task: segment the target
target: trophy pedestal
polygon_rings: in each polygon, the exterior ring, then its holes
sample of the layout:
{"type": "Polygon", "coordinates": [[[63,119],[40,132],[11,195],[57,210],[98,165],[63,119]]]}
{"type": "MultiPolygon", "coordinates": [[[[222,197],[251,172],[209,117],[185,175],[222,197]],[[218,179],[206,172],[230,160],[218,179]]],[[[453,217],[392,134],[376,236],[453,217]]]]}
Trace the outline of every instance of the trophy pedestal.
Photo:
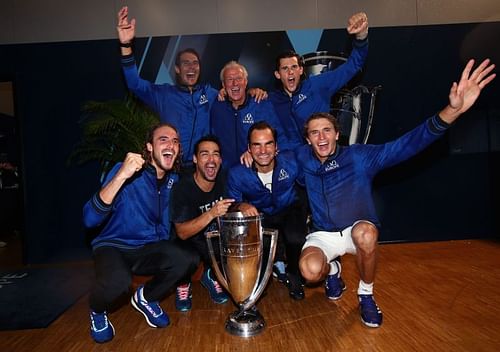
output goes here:
{"type": "Polygon", "coordinates": [[[247,310],[241,310],[231,313],[226,321],[225,328],[230,334],[242,337],[249,337],[254,336],[259,334],[263,331],[265,326],[265,322],[263,316],[259,312],[255,306],[254,306],[247,310]]]}

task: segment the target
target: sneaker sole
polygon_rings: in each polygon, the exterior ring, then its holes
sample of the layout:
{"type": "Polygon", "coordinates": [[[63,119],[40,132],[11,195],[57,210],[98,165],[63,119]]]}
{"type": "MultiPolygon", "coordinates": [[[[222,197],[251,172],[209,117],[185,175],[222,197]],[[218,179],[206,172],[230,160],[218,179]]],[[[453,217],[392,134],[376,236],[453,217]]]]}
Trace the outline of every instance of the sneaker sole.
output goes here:
{"type": "Polygon", "coordinates": [[[343,294],[343,290],[342,293],[338,296],[328,296],[326,297],[330,300],[336,301],[342,298],[343,294]]]}
{"type": "Polygon", "coordinates": [[[364,321],[362,317],[361,318],[362,323],[368,327],[373,328],[377,328],[381,326],[381,322],[380,324],[376,323],[372,323],[364,321]]]}
{"type": "Polygon", "coordinates": [[[347,287],[345,284],[344,287],[343,287],[341,292],[339,296],[327,296],[328,299],[331,300],[335,301],[340,299],[343,295],[344,291],[346,291],[347,287]]]}
{"type": "Polygon", "coordinates": [[[176,310],[182,312],[187,312],[191,310],[192,309],[191,307],[187,308],[178,308],[176,305],[176,310]]]}
{"type": "MultiPolygon", "coordinates": [[[[150,321],[148,316],[141,310],[137,304],[134,299],[134,296],[131,297],[131,302],[132,306],[144,316],[148,325],[154,328],[157,328],[160,327],[154,324],[150,321]]],[[[165,325],[168,326],[169,324],[165,325]]]]}
{"type": "Polygon", "coordinates": [[[184,309],[180,309],[176,307],[176,309],[177,311],[185,313],[186,312],[188,312],[192,309],[190,308],[184,309]]]}

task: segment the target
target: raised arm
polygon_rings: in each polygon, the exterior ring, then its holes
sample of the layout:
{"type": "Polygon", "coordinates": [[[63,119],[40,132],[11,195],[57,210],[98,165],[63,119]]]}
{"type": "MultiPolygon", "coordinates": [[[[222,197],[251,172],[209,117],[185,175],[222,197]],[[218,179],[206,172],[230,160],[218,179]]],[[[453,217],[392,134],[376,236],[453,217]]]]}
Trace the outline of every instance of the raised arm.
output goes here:
{"type": "Polygon", "coordinates": [[[495,65],[490,63],[489,59],[484,60],[473,72],[474,60],[470,59],[463,71],[459,82],[453,82],[449,95],[449,103],[439,114],[442,120],[451,124],[462,114],[468,110],[475,102],[479,96],[482,89],[496,77],[496,74],[491,72],[495,67],[495,65]]]}
{"type": "Polygon", "coordinates": [[[360,12],[351,16],[348,21],[347,30],[350,35],[355,35],[356,39],[360,40],[364,40],[368,35],[368,19],[366,13],[360,12]]]}
{"type": "Polygon", "coordinates": [[[132,54],[131,43],[135,36],[135,24],[136,22],[134,18],[129,21],[128,16],[128,7],[124,5],[120,10],[117,15],[117,29],[118,37],[120,42],[121,52],[123,56],[132,54]]]}
{"type": "Polygon", "coordinates": [[[111,170],[107,180],[105,181],[105,185],[96,193],[92,197],[84,206],[83,211],[83,219],[84,225],[88,228],[99,226],[106,220],[113,210],[113,203],[120,190],[129,178],[142,168],[144,161],[141,155],[133,153],[128,153],[123,163],[115,165],[115,167],[111,170]]]}
{"type": "Polygon", "coordinates": [[[134,153],[127,153],[126,157],[119,170],[114,176],[99,192],[99,196],[103,202],[107,204],[111,204],[120,190],[124,183],[138,171],[143,167],[145,161],[140,154],[134,153]]]}

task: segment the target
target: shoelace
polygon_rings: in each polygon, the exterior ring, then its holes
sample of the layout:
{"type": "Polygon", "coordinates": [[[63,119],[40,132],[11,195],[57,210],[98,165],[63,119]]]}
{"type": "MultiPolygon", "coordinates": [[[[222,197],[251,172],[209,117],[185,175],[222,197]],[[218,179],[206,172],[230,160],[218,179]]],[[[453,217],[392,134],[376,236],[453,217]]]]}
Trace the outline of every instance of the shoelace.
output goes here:
{"type": "Polygon", "coordinates": [[[107,315],[103,314],[99,314],[91,313],[91,315],[92,327],[94,331],[98,332],[102,331],[106,329],[108,325],[108,322],[107,315]],[[102,326],[102,328],[98,328],[98,326],[102,326]]]}
{"type": "Polygon", "coordinates": [[[187,284],[176,287],[178,288],[177,289],[177,295],[179,300],[187,300],[189,297],[189,290],[190,286],[187,284]]]}
{"type": "Polygon", "coordinates": [[[217,293],[219,294],[223,292],[223,291],[219,283],[217,282],[219,281],[213,280],[211,279],[212,282],[217,293]]]}
{"type": "Polygon", "coordinates": [[[362,298],[360,302],[363,307],[364,310],[368,312],[378,314],[380,311],[379,307],[378,307],[373,299],[367,298],[362,298]]]}

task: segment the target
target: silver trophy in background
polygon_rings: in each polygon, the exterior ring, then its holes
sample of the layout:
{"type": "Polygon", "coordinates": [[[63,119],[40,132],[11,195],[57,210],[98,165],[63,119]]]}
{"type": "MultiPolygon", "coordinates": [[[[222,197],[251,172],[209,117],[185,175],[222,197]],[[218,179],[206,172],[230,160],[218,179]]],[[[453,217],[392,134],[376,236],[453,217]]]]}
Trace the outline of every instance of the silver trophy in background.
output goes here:
{"type": "Polygon", "coordinates": [[[261,225],[261,216],[246,217],[240,212],[232,212],[218,218],[219,226],[219,231],[214,231],[207,233],[207,242],[212,264],[218,280],[230,294],[239,309],[230,314],[225,323],[226,330],[231,334],[243,337],[249,337],[259,334],[265,327],[264,319],[257,309],[255,303],[261,295],[271,274],[278,234],[278,230],[264,230],[261,225]],[[219,239],[219,258],[217,258],[212,241],[215,237],[219,239]],[[270,244],[268,253],[264,253],[264,236],[270,236],[270,244]],[[267,263],[264,269],[263,263],[267,263]]]}
{"type": "MultiPolygon", "coordinates": [[[[340,90],[335,95],[331,97],[330,111],[338,120],[340,127],[340,135],[338,143],[342,145],[350,145],[358,143],[366,144],[372,128],[377,93],[381,90],[381,86],[367,87],[363,85],[359,84],[360,78],[359,72],[340,90]]],[[[347,57],[340,54],[336,54],[326,51],[318,51],[303,55],[304,67],[304,71],[307,77],[311,77],[325,72],[334,70],[347,61],[347,57]]]]}

